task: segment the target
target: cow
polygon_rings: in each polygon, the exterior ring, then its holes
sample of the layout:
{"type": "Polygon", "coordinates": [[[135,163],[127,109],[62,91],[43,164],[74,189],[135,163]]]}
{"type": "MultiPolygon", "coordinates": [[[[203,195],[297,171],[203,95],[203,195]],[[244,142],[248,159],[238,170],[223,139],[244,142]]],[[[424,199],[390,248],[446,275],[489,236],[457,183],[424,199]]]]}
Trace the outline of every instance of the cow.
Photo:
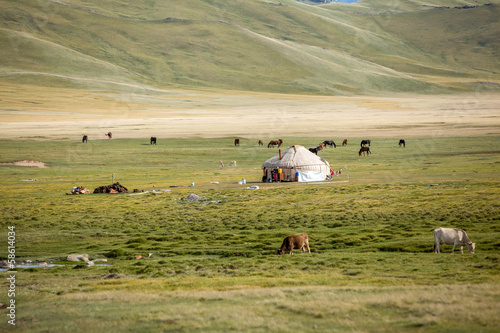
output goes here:
{"type": "Polygon", "coordinates": [[[107,138],[110,139],[112,138],[112,134],[113,133],[109,132],[104,135],[109,137],[107,138]]]}
{"type": "Polygon", "coordinates": [[[371,154],[370,147],[361,147],[361,149],[359,151],[359,155],[360,157],[363,153],[367,155],[370,154],[371,154]]]}
{"type": "Polygon", "coordinates": [[[87,143],[88,139],[88,136],[87,135],[83,135],[82,142],[83,143],[87,143]]]}
{"type": "Polygon", "coordinates": [[[311,253],[309,246],[308,238],[308,234],[306,233],[302,233],[300,234],[290,235],[286,237],[284,239],[280,249],[278,249],[278,255],[282,255],[286,253],[293,254],[293,249],[301,249],[304,254],[306,246],[309,253],[311,253]]]}
{"type": "Polygon", "coordinates": [[[343,146],[347,145],[348,141],[347,139],[344,139],[342,143],[342,147],[343,146]]]}
{"type": "Polygon", "coordinates": [[[259,140],[258,143],[259,146],[263,146],[264,145],[262,140],[259,140]]]}
{"type": "Polygon", "coordinates": [[[323,143],[325,146],[328,145],[331,147],[337,148],[336,147],[336,145],[334,141],[332,140],[326,140],[324,141],[323,142],[323,143]]]}
{"type": "Polygon", "coordinates": [[[240,138],[239,140],[238,138],[234,140],[234,146],[239,146],[240,144],[240,138]]]}
{"type": "Polygon", "coordinates": [[[458,244],[463,255],[463,246],[466,245],[470,253],[474,254],[476,244],[471,242],[466,233],[466,232],[460,229],[450,228],[440,228],[442,227],[434,229],[434,245],[433,249],[434,253],[441,253],[438,245],[443,244],[453,245],[452,254],[458,244]]]}
{"type": "Polygon", "coordinates": [[[399,143],[400,148],[401,146],[405,147],[405,140],[401,139],[400,138],[399,143]]]}
{"type": "Polygon", "coordinates": [[[367,146],[365,145],[371,146],[371,140],[362,140],[360,146],[362,147],[367,146]]]}
{"type": "Polygon", "coordinates": [[[151,146],[152,144],[156,145],[157,141],[157,138],[156,137],[152,137],[151,136],[150,141],[151,146]]]}

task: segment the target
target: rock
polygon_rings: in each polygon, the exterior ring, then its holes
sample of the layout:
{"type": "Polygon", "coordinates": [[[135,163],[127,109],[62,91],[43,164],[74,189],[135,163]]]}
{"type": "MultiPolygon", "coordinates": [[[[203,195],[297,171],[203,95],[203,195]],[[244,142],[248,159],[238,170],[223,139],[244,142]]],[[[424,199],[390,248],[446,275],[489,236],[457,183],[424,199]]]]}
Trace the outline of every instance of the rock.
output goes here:
{"type": "Polygon", "coordinates": [[[68,255],[66,260],[69,261],[81,261],[88,262],[89,260],[89,255],[87,254],[70,254],[72,255],[68,255]]]}
{"type": "Polygon", "coordinates": [[[107,262],[107,259],[105,258],[101,258],[103,259],[95,259],[92,261],[97,262],[107,262]]]}
{"type": "Polygon", "coordinates": [[[195,194],[192,193],[187,197],[184,199],[188,201],[189,202],[193,202],[202,200],[202,198],[195,194]]]}

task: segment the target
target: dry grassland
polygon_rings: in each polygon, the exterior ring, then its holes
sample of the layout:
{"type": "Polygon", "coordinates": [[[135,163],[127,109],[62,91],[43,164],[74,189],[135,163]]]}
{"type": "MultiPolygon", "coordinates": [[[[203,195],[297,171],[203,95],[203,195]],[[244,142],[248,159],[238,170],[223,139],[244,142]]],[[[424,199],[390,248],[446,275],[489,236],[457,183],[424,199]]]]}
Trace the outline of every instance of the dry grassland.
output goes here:
{"type": "Polygon", "coordinates": [[[0,111],[0,139],[27,138],[57,139],[62,138],[78,138],[85,133],[91,139],[104,139],[104,133],[112,131],[115,138],[162,137],[208,137],[231,136],[270,138],[295,135],[302,136],[347,137],[351,136],[390,137],[443,136],[495,134],[500,133],[500,94],[476,94],[424,96],[367,97],[363,96],[350,97],[290,95],[225,92],[165,91],[135,88],[122,93],[94,92],[66,88],[50,89],[24,85],[16,87],[0,84],[0,97],[2,104],[0,111]]]}

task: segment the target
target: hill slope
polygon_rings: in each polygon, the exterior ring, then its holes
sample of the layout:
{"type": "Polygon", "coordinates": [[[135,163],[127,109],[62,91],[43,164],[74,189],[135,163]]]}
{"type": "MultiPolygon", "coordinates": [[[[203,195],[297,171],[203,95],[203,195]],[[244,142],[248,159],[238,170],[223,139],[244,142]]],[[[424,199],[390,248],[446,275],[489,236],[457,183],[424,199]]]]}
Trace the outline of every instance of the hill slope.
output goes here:
{"type": "Polygon", "coordinates": [[[195,89],[199,88],[309,94],[382,94],[403,92],[422,93],[442,93],[485,90],[496,91],[500,82],[498,49],[500,1],[475,1],[473,6],[467,1],[396,1],[364,0],[354,4],[332,4],[313,6],[292,0],[277,3],[257,0],[227,2],[223,1],[195,0],[187,2],[137,0],[132,3],[122,0],[101,2],[96,0],[34,1],[22,0],[14,1],[0,0],[0,57],[2,61],[0,80],[7,83],[28,83],[43,86],[73,86],[96,90],[117,90],[132,86],[195,89]]]}

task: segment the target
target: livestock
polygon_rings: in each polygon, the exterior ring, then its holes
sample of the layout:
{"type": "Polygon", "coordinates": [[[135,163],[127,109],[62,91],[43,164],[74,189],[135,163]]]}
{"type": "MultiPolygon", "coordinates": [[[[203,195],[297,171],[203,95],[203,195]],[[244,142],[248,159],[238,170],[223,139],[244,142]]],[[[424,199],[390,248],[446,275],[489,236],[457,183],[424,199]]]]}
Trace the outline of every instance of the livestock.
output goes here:
{"type": "Polygon", "coordinates": [[[150,141],[151,146],[152,144],[156,145],[157,141],[157,138],[156,137],[152,137],[151,136],[150,141]]]}
{"type": "Polygon", "coordinates": [[[259,140],[258,143],[259,146],[263,146],[264,145],[262,140],[259,140]]]}
{"type": "Polygon", "coordinates": [[[360,146],[362,147],[367,146],[365,145],[371,146],[371,140],[362,140],[360,146]]]}
{"type": "Polygon", "coordinates": [[[222,161],[220,160],[219,162],[219,166],[222,167],[224,167],[224,165],[222,161]]]}
{"type": "Polygon", "coordinates": [[[463,255],[463,246],[467,246],[470,253],[474,253],[476,244],[471,242],[466,233],[466,232],[460,229],[450,228],[440,228],[442,227],[434,229],[434,245],[433,249],[434,253],[440,253],[439,245],[444,244],[453,245],[452,254],[458,244],[463,255]]]}
{"type": "Polygon", "coordinates": [[[230,161],[230,165],[228,166],[234,166],[235,168],[236,164],[236,161],[234,160],[232,161],[230,161]]]}
{"type": "Polygon", "coordinates": [[[82,142],[83,143],[87,143],[88,139],[88,136],[87,135],[83,135],[82,142]]]}
{"type": "Polygon", "coordinates": [[[238,138],[234,140],[234,145],[237,146],[238,145],[239,147],[240,143],[240,138],[239,140],[238,138]]]}
{"type": "Polygon", "coordinates": [[[273,147],[277,145],[278,147],[278,149],[281,145],[280,141],[278,140],[271,140],[268,144],[268,148],[273,147]]]}
{"type": "Polygon", "coordinates": [[[405,140],[401,139],[400,138],[399,143],[400,148],[401,146],[405,147],[405,140]]]}
{"type": "Polygon", "coordinates": [[[323,143],[326,147],[327,144],[328,146],[336,148],[336,145],[334,141],[332,140],[327,140],[323,141],[323,143]]]}
{"type": "Polygon", "coordinates": [[[112,138],[112,134],[113,133],[109,132],[104,135],[109,137],[107,138],[110,139],[112,138]]]}
{"type": "Polygon", "coordinates": [[[315,148],[309,148],[309,151],[317,155],[319,151],[321,151],[322,150],[320,146],[319,146],[315,148]]]}
{"type": "Polygon", "coordinates": [[[280,249],[278,249],[278,253],[279,255],[283,255],[285,253],[293,254],[293,249],[301,249],[304,254],[306,246],[309,253],[311,253],[308,240],[308,234],[306,233],[302,233],[300,234],[290,235],[286,237],[284,239],[280,249]]]}
{"type": "Polygon", "coordinates": [[[360,157],[363,153],[367,155],[370,154],[371,154],[370,147],[361,147],[361,149],[359,151],[359,155],[360,157]]]}
{"type": "Polygon", "coordinates": [[[348,144],[348,140],[346,139],[344,139],[342,145],[343,146],[348,144]]]}

